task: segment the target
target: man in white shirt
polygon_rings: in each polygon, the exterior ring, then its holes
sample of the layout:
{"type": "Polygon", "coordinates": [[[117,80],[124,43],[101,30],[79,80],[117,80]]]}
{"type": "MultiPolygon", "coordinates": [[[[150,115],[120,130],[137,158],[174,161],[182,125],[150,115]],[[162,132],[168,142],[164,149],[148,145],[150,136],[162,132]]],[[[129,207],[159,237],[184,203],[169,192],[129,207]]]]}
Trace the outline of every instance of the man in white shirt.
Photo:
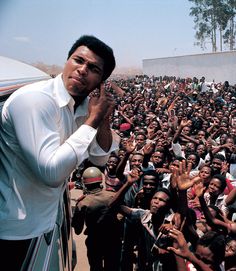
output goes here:
{"type": "Polygon", "coordinates": [[[69,53],[62,73],[55,78],[23,87],[11,95],[5,103],[2,111],[0,135],[1,139],[0,146],[0,207],[0,244],[1,258],[4,259],[4,255],[11,254],[11,262],[7,261],[8,270],[19,270],[31,240],[32,239],[52,230],[56,220],[57,212],[65,187],[67,178],[71,173],[86,157],[95,165],[104,165],[109,157],[110,152],[118,148],[119,139],[110,129],[109,117],[114,109],[114,101],[110,94],[105,91],[104,82],[111,74],[115,66],[115,60],[112,49],[100,40],[92,36],[83,36],[74,43],[69,53]],[[98,87],[99,95],[88,98],[89,94],[98,87]],[[16,250],[16,242],[19,246],[16,250]]]}

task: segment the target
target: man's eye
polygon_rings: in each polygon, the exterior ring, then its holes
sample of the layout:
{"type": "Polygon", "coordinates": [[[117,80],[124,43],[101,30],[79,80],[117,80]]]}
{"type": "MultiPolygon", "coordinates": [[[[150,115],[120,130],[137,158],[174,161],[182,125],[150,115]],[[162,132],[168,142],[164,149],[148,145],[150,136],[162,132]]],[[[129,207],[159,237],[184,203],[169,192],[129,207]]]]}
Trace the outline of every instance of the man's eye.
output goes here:
{"type": "Polygon", "coordinates": [[[100,75],[101,71],[98,67],[93,65],[89,65],[89,69],[93,72],[95,73],[99,73],[100,75]]]}
{"type": "Polygon", "coordinates": [[[78,58],[73,59],[77,62],[75,63],[82,64],[83,63],[83,59],[79,58],[78,58]]]}

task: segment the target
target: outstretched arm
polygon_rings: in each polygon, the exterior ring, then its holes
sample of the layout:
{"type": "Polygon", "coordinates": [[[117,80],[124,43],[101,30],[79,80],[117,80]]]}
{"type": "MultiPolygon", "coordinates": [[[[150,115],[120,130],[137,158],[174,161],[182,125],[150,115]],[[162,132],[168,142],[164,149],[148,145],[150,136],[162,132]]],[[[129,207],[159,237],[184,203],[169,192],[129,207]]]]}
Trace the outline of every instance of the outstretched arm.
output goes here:
{"type": "Polygon", "coordinates": [[[234,201],[235,203],[236,197],[236,188],[233,188],[228,195],[226,199],[226,204],[229,205],[233,203],[234,201]]]}
{"type": "Polygon", "coordinates": [[[213,271],[213,269],[212,269],[202,261],[197,258],[189,249],[186,241],[182,232],[174,228],[170,230],[169,235],[171,237],[176,241],[176,247],[169,247],[168,250],[174,252],[175,254],[176,255],[185,259],[191,262],[197,269],[197,270],[206,271],[213,271]]]}
{"type": "Polygon", "coordinates": [[[149,167],[148,166],[148,162],[149,162],[152,155],[154,151],[155,145],[155,143],[151,142],[150,142],[146,144],[145,145],[143,148],[144,157],[142,165],[145,168],[149,167]]]}
{"type": "Polygon", "coordinates": [[[125,155],[118,165],[116,171],[116,175],[121,181],[124,177],[124,173],[125,167],[129,158],[131,154],[135,149],[136,146],[133,141],[134,141],[134,136],[132,135],[128,140],[124,147],[125,151],[126,151],[125,155]]]}
{"type": "Polygon", "coordinates": [[[217,219],[218,218],[213,217],[207,205],[203,195],[204,195],[204,189],[205,189],[202,183],[199,183],[195,185],[195,193],[196,195],[199,199],[200,205],[206,219],[207,224],[214,229],[214,228],[217,229],[220,227],[224,227],[225,229],[229,230],[229,225],[226,221],[217,219]]]}
{"type": "Polygon", "coordinates": [[[112,202],[109,204],[109,208],[112,209],[119,207],[120,204],[123,200],[125,194],[128,190],[133,184],[135,182],[140,178],[140,169],[136,168],[135,168],[128,174],[126,183],[118,190],[113,198],[112,202]]]}
{"type": "Polygon", "coordinates": [[[190,122],[192,121],[183,119],[180,124],[175,134],[174,135],[173,139],[173,143],[177,143],[180,135],[182,131],[182,129],[186,126],[190,125],[192,123],[190,122]]]}

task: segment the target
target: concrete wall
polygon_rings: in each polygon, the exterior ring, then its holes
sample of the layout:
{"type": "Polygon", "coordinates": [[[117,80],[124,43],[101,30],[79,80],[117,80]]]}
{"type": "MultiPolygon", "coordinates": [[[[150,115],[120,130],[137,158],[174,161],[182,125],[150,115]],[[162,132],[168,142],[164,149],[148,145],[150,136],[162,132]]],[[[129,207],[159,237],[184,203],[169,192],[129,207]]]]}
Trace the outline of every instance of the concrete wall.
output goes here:
{"type": "Polygon", "coordinates": [[[227,80],[231,84],[236,84],[236,51],[231,51],[229,52],[209,53],[203,54],[180,56],[151,59],[144,59],[142,63],[143,65],[143,74],[150,76],[165,76],[163,75],[174,76],[184,78],[188,77],[192,78],[193,77],[201,78],[204,75],[207,81],[223,82],[227,80]]]}

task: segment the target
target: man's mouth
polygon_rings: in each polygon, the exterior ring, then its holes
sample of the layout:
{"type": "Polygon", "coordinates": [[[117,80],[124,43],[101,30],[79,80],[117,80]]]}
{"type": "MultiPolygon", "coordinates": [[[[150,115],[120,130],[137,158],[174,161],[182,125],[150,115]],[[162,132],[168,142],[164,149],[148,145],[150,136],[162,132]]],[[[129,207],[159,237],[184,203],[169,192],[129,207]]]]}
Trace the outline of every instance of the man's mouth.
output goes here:
{"type": "Polygon", "coordinates": [[[71,79],[77,83],[84,85],[85,85],[85,80],[84,79],[80,77],[72,76],[71,79]]]}
{"type": "Polygon", "coordinates": [[[158,210],[158,207],[156,205],[152,205],[152,209],[154,210],[158,210]]]}
{"type": "Polygon", "coordinates": [[[213,193],[215,191],[213,189],[209,187],[208,190],[208,192],[213,193]]]}

